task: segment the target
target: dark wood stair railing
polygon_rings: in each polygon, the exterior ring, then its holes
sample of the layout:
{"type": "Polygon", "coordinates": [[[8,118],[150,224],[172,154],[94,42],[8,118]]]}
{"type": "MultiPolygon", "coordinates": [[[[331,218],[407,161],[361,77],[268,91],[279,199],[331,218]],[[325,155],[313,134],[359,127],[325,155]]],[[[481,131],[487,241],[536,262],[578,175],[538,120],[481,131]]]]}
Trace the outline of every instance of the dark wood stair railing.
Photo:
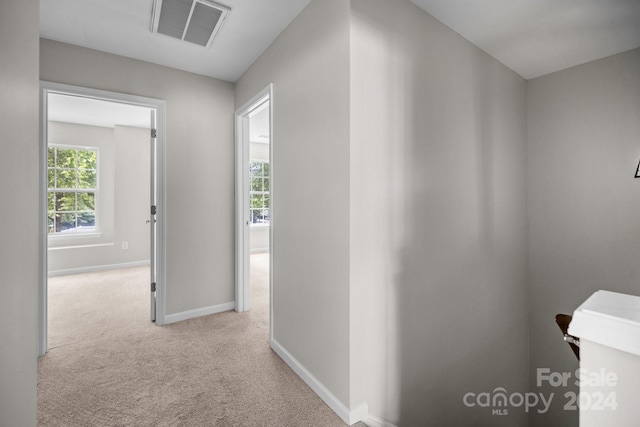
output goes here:
{"type": "Polygon", "coordinates": [[[576,337],[568,334],[568,328],[570,323],[572,319],[572,315],[560,314],[555,315],[556,322],[561,330],[563,334],[564,341],[568,343],[573,351],[578,360],[580,360],[580,340],[576,337]]]}

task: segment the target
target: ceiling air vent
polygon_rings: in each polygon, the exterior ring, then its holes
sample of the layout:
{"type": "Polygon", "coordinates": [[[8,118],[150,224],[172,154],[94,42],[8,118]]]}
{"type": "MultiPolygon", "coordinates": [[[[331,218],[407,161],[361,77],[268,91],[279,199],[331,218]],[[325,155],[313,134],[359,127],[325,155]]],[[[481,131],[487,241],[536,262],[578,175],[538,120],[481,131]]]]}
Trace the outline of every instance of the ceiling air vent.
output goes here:
{"type": "Polygon", "coordinates": [[[220,30],[231,9],[225,6],[205,0],[155,0],[152,15],[152,31],[203,46],[209,47],[220,30]]]}

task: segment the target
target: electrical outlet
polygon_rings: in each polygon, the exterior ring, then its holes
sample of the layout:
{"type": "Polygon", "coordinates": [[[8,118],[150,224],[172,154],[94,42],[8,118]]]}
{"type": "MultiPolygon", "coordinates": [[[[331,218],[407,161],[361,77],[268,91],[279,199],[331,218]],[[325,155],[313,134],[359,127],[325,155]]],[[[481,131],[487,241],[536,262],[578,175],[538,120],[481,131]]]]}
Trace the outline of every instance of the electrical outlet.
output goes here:
{"type": "Polygon", "coordinates": [[[128,242],[122,242],[122,249],[124,250],[128,249],[128,242]]]}

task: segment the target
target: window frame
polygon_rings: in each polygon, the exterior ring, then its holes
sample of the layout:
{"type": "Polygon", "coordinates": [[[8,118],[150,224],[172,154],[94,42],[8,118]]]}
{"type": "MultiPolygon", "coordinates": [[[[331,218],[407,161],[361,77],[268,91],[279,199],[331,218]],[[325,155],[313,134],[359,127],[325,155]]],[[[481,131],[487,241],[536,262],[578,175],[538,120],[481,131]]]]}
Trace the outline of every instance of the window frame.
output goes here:
{"type": "Polygon", "coordinates": [[[49,193],[73,193],[75,200],[75,211],[65,211],[66,212],[74,213],[76,217],[76,228],[78,213],[86,211],[78,210],[78,200],[77,195],[80,193],[94,193],[94,225],[93,229],[82,231],[77,230],[68,232],[60,231],[49,232],[49,222],[47,220],[47,235],[48,239],[60,240],[67,239],[93,237],[101,237],[102,233],[100,229],[99,197],[100,165],[100,148],[96,146],[92,146],[65,144],[47,144],[47,159],[50,148],[61,149],[67,149],[79,151],[94,151],[96,155],[95,169],[90,169],[80,168],[78,162],[78,154],[76,154],[76,163],[74,168],[58,168],[56,164],[52,167],[49,166],[47,161],[47,177],[50,170],[62,169],[63,170],[75,170],[76,174],[76,188],[61,188],[57,187],[57,179],[55,188],[49,187],[48,177],[46,189],[47,197],[47,218],[49,218],[49,213],[53,212],[55,218],[56,209],[49,211],[49,193]],[[95,170],[95,187],[91,188],[80,188],[78,180],[78,170],[95,170]]]}
{"type": "MultiPolygon", "coordinates": [[[[262,159],[250,159],[248,167],[249,171],[249,224],[251,228],[270,227],[271,203],[271,172],[270,161],[262,159]],[[269,196],[269,203],[267,209],[269,212],[269,221],[261,223],[257,222],[253,222],[253,218],[252,211],[258,210],[258,208],[253,208],[251,204],[252,196],[255,195],[269,196]],[[269,191],[264,191],[264,184],[262,185],[263,190],[258,191],[253,189],[253,181],[254,175],[251,174],[251,170],[254,163],[259,163],[263,164],[262,174],[258,177],[264,180],[265,178],[269,180],[269,191]],[[264,164],[269,165],[269,172],[266,176],[264,173],[264,164]]],[[[265,210],[264,203],[261,209],[265,210]]]]}

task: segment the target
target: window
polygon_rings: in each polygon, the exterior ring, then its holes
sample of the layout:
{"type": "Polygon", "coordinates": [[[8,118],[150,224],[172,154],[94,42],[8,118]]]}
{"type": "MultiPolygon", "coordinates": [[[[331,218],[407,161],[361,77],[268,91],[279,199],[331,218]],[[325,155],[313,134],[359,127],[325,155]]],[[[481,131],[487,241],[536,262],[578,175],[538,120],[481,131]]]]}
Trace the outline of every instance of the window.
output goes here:
{"type": "Polygon", "coordinates": [[[269,210],[270,206],[270,166],[268,162],[250,162],[249,166],[250,176],[250,218],[251,224],[269,224],[270,218],[269,210]]]}
{"type": "Polygon", "coordinates": [[[98,150],[94,148],[84,148],[64,146],[55,146],[49,145],[48,150],[47,168],[48,172],[48,235],[63,235],[91,232],[96,232],[96,207],[97,185],[98,150]]]}

